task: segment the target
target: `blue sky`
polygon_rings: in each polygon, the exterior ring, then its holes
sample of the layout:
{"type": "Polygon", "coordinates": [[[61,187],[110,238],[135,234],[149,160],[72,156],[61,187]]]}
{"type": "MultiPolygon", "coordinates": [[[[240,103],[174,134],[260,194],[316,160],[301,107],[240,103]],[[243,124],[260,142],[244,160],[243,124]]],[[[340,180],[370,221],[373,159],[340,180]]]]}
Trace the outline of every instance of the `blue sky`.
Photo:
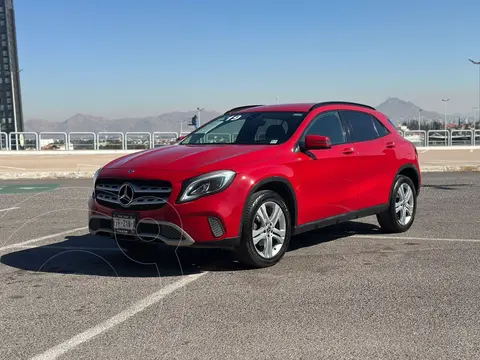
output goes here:
{"type": "Polygon", "coordinates": [[[365,102],[375,106],[390,96],[412,101],[429,110],[443,111],[442,97],[451,97],[449,108],[453,111],[469,111],[478,104],[478,68],[468,62],[468,58],[480,59],[480,0],[437,1],[417,0],[389,1],[371,0],[301,1],[240,0],[236,1],[201,0],[15,0],[20,65],[22,69],[22,90],[25,117],[62,120],[78,112],[110,117],[151,115],[174,110],[190,110],[198,106],[217,111],[247,103],[274,103],[278,95],[281,102],[314,101],[337,99],[365,102]]]}

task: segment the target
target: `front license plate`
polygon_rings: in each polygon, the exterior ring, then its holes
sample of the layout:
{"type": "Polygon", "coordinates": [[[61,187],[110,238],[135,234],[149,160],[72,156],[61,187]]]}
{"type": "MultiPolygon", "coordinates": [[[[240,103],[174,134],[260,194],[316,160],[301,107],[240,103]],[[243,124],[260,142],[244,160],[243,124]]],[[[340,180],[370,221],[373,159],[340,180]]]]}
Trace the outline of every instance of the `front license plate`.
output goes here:
{"type": "Polygon", "coordinates": [[[136,232],[137,218],[134,214],[123,214],[117,213],[112,215],[113,225],[113,229],[114,233],[129,235],[135,235],[136,232]]]}

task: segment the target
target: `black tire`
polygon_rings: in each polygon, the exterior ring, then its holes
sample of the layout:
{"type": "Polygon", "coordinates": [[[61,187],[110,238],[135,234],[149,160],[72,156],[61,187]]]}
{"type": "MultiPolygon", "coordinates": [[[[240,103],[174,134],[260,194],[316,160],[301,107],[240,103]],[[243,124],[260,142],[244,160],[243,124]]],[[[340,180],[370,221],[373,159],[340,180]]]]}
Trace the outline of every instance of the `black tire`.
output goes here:
{"type": "Polygon", "coordinates": [[[417,194],[416,189],[413,182],[409,177],[402,175],[398,175],[395,179],[394,185],[391,193],[389,207],[387,210],[381,213],[377,214],[377,220],[382,230],[388,233],[402,233],[408,231],[413,224],[415,220],[416,213],[417,207],[417,194]],[[403,185],[403,184],[407,184],[411,189],[413,193],[413,209],[410,221],[405,225],[401,224],[398,219],[395,211],[395,207],[396,197],[399,187],[403,185]]]}
{"type": "Polygon", "coordinates": [[[267,190],[262,190],[252,195],[248,201],[243,214],[244,223],[242,225],[240,244],[236,252],[238,260],[245,266],[251,268],[263,268],[275,265],[279,262],[284,255],[289,245],[291,234],[291,219],[289,210],[282,197],[273,191],[267,190]],[[285,237],[282,248],[279,251],[274,257],[269,258],[265,258],[258,254],[253,243],[252,232],[256,213],[260,206],[268,201],[269,202],[274,202],[279,205],[284,214],[286,227],[285,237]]]}

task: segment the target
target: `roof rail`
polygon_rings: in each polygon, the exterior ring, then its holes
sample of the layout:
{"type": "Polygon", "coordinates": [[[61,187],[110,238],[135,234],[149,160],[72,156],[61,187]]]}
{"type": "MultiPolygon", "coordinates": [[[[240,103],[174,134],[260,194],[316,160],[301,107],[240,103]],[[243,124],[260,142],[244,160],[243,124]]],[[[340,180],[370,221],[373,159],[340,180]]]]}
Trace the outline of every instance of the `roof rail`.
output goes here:
{"type": "Polygon", "coordinates": [[[327,101],[325,102],[321,102],[316,104],[311,107],[309,111],[311,111],[319,107],[331,105],[349,105],[362,107],[367,108],[372,110],[376,110],[374,107],[364,104],[352,102],[340,101],[327,101]]]}
{"type": "Polygon", "coordinates": [[[224,113],[224,115],[237,111],[239,111],[245,109],[260,106],[264,106],[262,105],[246,105],[244,106],[236,107],[229,110],[224,113]]]}

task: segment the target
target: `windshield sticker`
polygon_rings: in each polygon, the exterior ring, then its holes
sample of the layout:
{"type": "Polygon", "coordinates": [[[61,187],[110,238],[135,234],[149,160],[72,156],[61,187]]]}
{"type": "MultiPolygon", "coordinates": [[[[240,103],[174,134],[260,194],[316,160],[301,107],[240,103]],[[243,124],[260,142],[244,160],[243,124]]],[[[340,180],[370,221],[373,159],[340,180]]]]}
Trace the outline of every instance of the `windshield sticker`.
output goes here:
{"type": "Polygon", "coordinates": [[[272,140],[271,139],[270,144],[275,144],[279,141],[277,140],[272,140]]]}
{"type": "Polygon", "coordinates": [[[225,119],[225,121],[232,121],[240,119],[243,116],[241,115],[233,115],[235,116],[230,116],[225,119]]]}

